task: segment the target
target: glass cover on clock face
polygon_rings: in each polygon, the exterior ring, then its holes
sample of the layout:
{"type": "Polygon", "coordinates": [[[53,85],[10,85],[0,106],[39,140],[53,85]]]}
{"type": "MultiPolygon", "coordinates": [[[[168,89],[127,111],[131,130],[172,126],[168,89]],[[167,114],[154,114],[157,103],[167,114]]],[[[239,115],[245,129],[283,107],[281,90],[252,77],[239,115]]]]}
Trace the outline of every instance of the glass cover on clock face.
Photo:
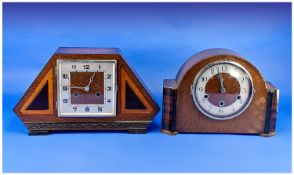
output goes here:
{"type": "Polygon", "coordinates": [[[252,79],[249,73],[245,68],[238,64],[234,62],[228,61],[218,61],[210,64],[203,68],[196,77],[193,83],[192,88],[192,94],[193,100],[198,109],[205,115],[213,119],[224,120],[233,118],[239,115],[246,110],[250,103],[253,97],[253,84],[252,79]]]}
{"type": "Polygon", "coordinates": [[[108,117],[115,116],[116,104],[116,60],[111,60],[107,61],[107,60],[100,61],[96,60],[57,60],[57,76],[58,106],[58,116],[63,117],[83,117],[108,117]]]}

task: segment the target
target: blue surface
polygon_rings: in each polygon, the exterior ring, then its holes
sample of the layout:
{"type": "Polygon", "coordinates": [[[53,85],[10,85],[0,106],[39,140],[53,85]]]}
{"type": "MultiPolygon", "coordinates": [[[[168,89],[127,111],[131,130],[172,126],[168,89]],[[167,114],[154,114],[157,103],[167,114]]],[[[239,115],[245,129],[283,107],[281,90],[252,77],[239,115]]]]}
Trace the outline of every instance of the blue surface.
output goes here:
{"type": "Polygon", "coordinates": [[[234,4],[228,3],[160,4],[62,4],[4,3],[3,8],[3,171],[8,172],[291,172],[291,3],[238,3],[234,4]],[[26,128],[12,111],[12,109],[56,49],[61,46],[66,47],[75,46],[90,47],[117,47],[121,49],[132,65],[156,98],[157,103],[161,106],[162,90],[162,83],[164,78],[174,78],[181,65],[192,55],[204,49],[217,47],[231,49],[244,56],[260,70],[266,80],[271,80],[281,91],[277,128],[277,136],[268,138],[256,136],[238,135],[192,134],[180,134],[174,137],[159,133],[161,113],[158,114],[152,123],[149,133],[144,135],[132,135],[121,132],[61,133],[44,136],[28,137],[26,128]]]}

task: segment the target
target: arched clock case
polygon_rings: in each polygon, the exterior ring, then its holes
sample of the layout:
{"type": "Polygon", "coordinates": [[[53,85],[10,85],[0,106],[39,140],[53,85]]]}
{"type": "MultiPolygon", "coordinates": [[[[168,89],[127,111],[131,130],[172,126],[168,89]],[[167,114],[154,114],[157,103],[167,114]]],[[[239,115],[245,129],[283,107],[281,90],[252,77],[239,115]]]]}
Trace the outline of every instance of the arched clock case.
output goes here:
{"type": "Polygon", "coordinates": [[[184,133],[224,133],[247,134],[257,134],[265,136],[270,136],[275,134],[275,128],[279,90],[269,82],[265,81],[259,71],[250,63],[238,54],[232,51],[224,49],[208,49],[193,56],[183,65],[177,75],[176,79],[168,79],[164,80],[163,94],[162,125],[161,131],[169,134],[184,133]]]}

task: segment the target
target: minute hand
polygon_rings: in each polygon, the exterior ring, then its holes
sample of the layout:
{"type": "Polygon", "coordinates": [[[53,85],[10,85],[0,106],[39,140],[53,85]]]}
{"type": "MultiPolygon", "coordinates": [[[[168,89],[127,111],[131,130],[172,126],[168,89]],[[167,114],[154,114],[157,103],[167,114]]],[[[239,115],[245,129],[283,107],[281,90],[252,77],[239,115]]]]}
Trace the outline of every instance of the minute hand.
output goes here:
{"type": "Polygon", "coordinates": [[[224,87],[224,80],[222,76],[219,71],[218,69],[218,76],[220,81],[221,87],[221,91],[222,95],[224,93],[226,93],[226,89],[224,87]]]}
{"type": "Polygon", "coordinates": [[[87,84],[86,88],[88,88],[89,89],[91,84],[93,81],[94,77],[96,73],[95,71],[94,73],[91,77],[88,84],[87,84]]]}

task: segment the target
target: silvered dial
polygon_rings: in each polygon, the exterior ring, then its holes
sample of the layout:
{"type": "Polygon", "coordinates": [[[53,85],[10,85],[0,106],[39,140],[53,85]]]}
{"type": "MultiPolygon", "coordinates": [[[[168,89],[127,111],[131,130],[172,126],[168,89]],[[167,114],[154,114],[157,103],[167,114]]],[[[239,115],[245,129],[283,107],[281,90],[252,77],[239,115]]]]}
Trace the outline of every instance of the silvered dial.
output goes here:
{"type": "Polygon", "coordinates": [[[253,92],[254,92],[252,79],[248,71],[244,67],[237,63],[229,61],[217,61],[208,65],[202,69],[196,77],[192,85],[192,94],[193,100],[197,108],[205,115],[213,119],[221,120],[225,120],[233,118],[239,116],[243,112],[244,112],[249,105],[253,97],[253,92]]]}
{"type": "Polygon", "coordinates": [[[58,117],[112,117],[116,115],[116,60],[57,60],[57,88],[58,98],[57,102],[58,108],[58,117]]]}

